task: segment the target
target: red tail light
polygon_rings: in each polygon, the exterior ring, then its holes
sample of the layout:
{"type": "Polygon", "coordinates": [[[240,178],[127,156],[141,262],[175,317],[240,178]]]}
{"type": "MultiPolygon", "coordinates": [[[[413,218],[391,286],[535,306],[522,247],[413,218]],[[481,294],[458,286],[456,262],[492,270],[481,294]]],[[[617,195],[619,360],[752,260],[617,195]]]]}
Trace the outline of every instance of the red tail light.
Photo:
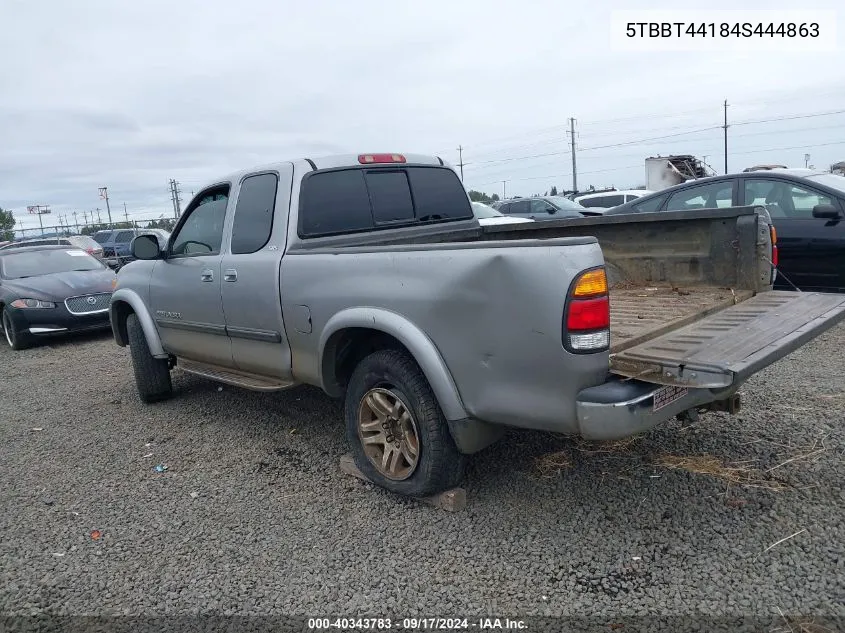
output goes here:
{"type": "Polygon", "coordinates": [[[87,249],[86,247],[86,251],[89,255],[93,255],[94,254],[94,250],[92,247],[88,247],[87,249]]]}
{"type": "Polygon", "coordinates": [[[777,236],[776,228],[772,225],[770,225],[770,230],[772,246],[772,255],[771,260],[774,267],[778,267],[779,255],[778,257],[777,236]]]}
{"type": "Polygon", "coordinates": [[[359,155],[358,157],[359,163],[364,164],[389,163],[405,163],[406,161],[405,156],[398,154],[393,154],[384,153],[380,154],[375,154],[359,155]]]}
{"type": "Polygon", "coordinates": [[[577,331],[603,329],[610,327],[610,315],[609,300],[607,296],[598,298],[583,300],[578,300],[572,301],[568,312],[566,326],[569,331],[577,331]]]}

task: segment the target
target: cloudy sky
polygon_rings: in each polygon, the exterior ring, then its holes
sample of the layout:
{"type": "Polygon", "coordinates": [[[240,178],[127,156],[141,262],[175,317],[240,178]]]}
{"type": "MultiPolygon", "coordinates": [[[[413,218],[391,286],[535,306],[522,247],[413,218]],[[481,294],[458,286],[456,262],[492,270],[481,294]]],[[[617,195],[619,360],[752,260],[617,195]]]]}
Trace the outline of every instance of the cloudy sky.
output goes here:
{"type": "MultiPolygon", "coordinates": [[[[839,36],[838,53],[783,50],[768,52],[623,52],[611,42],[611,11],[632,6],[620,1],[577,6],[553,0],[320,1],[124,0],[1,0],[0,57],[0,207],[11,208],[24,226],[38,226],[25,205],[50,204],[55,215],[106,208],[96,189],[108,185],[114,215],[149,218],[172,214],[168,179],[180,180],[185,201],[204,182],[229,171],[275,160],[342,152],[383,151],[431,152],[457,164],[459,144],[464,147],[466,187],[493,192],[523,195],[572,185],[566,131],[568,117],[576,118],[579,185],[643,185],[643,159],[652,154],[694,153],[722,170],[722,101],[729,100],[731,171],[768,161],[803,167],[805,152],[817,168],[845,158],[845,113],[789,118],[845,110],[845,73],[842,66],[845,32],[840,1],[810,0],[801,7],[836,10],[839,36]]],[[[795,2],[745,2],[743,8],[795,8],[795,2]]],[[[648,8],[675,8],[678,3],[650,0],[648,8]]],[[[737,2],[709,5],[736,9],[737,2]]]]}

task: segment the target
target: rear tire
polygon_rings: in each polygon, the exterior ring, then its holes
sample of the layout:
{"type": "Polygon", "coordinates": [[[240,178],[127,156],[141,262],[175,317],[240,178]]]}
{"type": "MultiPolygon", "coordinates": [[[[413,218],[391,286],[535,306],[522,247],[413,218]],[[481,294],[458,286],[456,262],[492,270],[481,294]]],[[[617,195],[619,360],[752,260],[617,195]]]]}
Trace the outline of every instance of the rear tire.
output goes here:
{"type": "Polygon", "coordinates": [[[2,328],[5,341],[12,349],[17,351],[26,349],[32,346],[33,341],[31,335],[26,332],[22,332],[16,329],[7,311],[3,309],[0,315],[0,321],[2,328]]]}
{"type": "Polygon", "coordinates": [[[377,485],[396,493],[415,497],[428,496],[457,486],[464,476],[465,456],[459,452],[450,433],[447,422],[425,377],[412,357],[404,351],[388,349],[376,352],[363,359],[354,370],[347,388],[345,402],[345,417],[348,439],[356,465],[368,479],[377,485]]]}
{"type": "Polygon", "coordinates": [[[136,314],[130,314],[127,318],[127,336],[131,354],[138,393],[140,398],[144,402],[149,403],[167,399],[172,393],[172,386],[168,360],[155,358],[151,353],[145,335],[136,314]]]}

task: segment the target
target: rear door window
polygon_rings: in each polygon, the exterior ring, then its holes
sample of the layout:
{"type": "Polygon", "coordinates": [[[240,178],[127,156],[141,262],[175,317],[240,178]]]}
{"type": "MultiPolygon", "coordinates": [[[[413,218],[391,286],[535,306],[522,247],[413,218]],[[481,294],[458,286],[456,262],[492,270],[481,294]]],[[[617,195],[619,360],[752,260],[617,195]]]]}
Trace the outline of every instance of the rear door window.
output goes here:
{"type": "Polygon", "coordinates": [[[249,176],[243,180],[238,196],[232,229],[231,250],[232,254],[244,254],[257,252],[269,241],[272,229],[278,176],[272,173],[249,176]]]}
{"type": "Polygon", "coordinates": [[[507,211],[508,214],[528,214],[530,206],[528,200],[524,200],[516,202],[510,204],[507,211]]]}
{"type": "Polygon", "coordinates": [[[708,209],[731,207],[732,202],[733,180],[709,183],[681,190],[671,195],[665,210],[670,211],[675,210],[708,209]]]}
{"type": "Polygon", "coordinates": [[[665,200],[667,196],[665,195],[661,195],[643,201],[632,206],[632,210],[635,212],[645,213],[650,212],[656,212],[665,200]]]}
{"type": "Polygon", "coordinates": [[[114,242],[119,243],[123,243],[131,241],[133,237],[133,231],[119,231],[114,238],[114,242]]]}

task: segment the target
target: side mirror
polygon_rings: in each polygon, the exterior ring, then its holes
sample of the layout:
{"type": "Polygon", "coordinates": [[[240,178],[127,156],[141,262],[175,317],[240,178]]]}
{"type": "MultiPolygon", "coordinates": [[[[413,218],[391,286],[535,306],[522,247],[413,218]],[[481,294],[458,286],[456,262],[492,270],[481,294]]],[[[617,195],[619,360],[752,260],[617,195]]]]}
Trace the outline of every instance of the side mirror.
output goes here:
{"type": "Polygon", "coordinates": [[[133,257],[140,260],[153,260],[161,258],[161,250],[157,240],[153,235],[139,235],[133,239],[130,246],[130,251],[133,257]]]}
{"type": "Polygon", "coordinates": [[[840,212],[837,207],[831,204],[822,204],[814,206],[813,210],[813,217],[823,219],[827,219],[836,220],[841,218],[840,212]]]}

